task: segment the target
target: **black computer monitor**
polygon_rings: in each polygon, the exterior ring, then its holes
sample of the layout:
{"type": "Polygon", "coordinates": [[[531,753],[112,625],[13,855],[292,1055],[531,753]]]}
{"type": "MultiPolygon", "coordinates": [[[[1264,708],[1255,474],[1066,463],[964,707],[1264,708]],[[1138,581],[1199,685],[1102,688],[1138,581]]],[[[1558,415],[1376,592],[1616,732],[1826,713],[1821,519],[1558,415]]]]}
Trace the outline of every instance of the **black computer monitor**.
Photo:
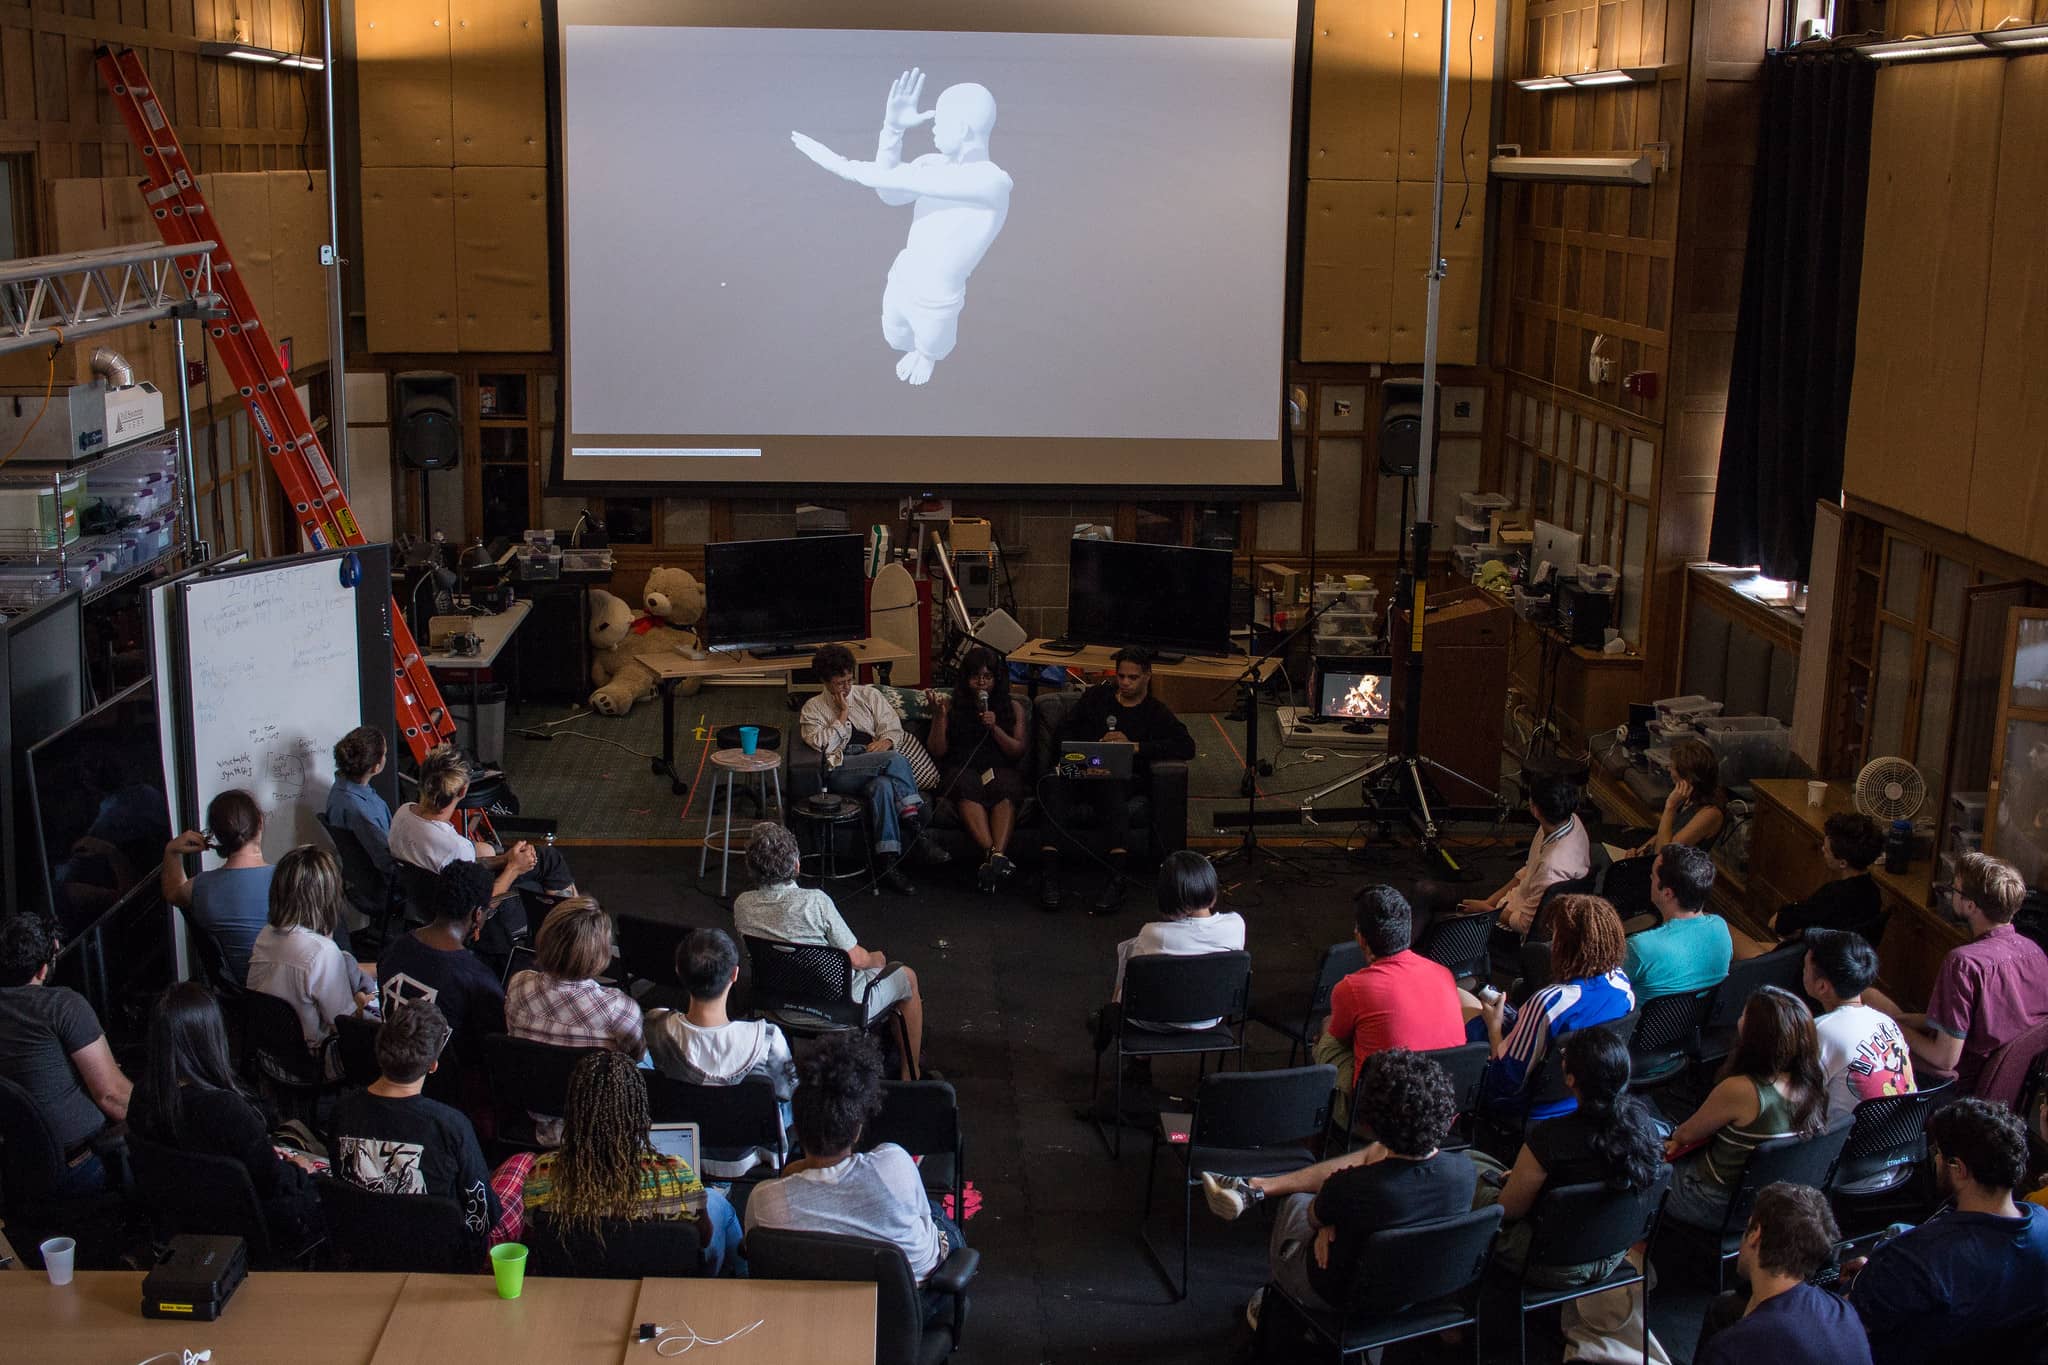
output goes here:
{"type": "Polygon", "coordinates": [[[1391,656],[1367,656],[1317,655],[1314,662],[1315,717],[1323,721],[1345,721],[1347,730],[1365,731],[1385,724],[1390,717],[1394,669],[1391,656]]]}
{"type": "Polygon", "coordinates": [[[710,543],[705,546],[705,613],[698,630],[708,646],[736,649],[795,649],[829,642],[864,639],[867,634],[866,581],[862,566],[863,538],[857,534],[710,543]]]}
{"type": "Polygon", "coordinates": [[[29,787],[37,835],[36,872],[66,942],[79,936],[139,892],[157,886],[163,846],[171,835],[169,805],[164,791],[159,721],[153,680],[144,679],[28,750],[29,787]]]}
{"type": "Polygon", "coordinates": [[[1228,550],[1079,539],[1071,540],[1066,640],[1082,644],[1114,646],[1135,645],[1163,652],[1220,656],[1230,652],[1233,554],[1228,550]]]}

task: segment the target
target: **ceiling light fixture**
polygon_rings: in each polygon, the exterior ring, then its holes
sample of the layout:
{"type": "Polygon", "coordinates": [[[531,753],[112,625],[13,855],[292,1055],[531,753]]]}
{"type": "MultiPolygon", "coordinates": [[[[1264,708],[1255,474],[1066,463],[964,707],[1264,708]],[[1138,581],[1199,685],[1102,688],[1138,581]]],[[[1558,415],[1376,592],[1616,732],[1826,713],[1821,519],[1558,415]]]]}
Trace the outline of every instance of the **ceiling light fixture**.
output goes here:
{"type": "Polygon", "coordinates": [[[1588,156],[1584,155],[1550,156],[1524,156],[1519,149],[1511,144],[1503,146],[1489,162],[1490,175],[1507,180],[1551,182],[1648,185],[1653,180],[1657,159],[1649,150],[1633,155],[1588,156]]]}

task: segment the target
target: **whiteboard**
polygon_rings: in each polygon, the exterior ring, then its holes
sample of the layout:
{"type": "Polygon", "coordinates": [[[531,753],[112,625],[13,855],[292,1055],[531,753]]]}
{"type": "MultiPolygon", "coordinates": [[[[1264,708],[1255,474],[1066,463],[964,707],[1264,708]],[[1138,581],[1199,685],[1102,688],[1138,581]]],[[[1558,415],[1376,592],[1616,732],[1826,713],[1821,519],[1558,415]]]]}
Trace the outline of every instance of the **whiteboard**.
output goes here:
{"type": "Polygon", "coordinates": [[[233,551],[176,575],[150,583],[146,590],[150,629],[152,676],[157,680],[156,697],[165,792],[169,795],[173,832],[200,828],[204,811],[188,812],[184,809],[185,793],[177,741],[184,687],[176,656],[176,634],[173,624],[177,584],[213,569],[247,563],[249,557],[245,551],[233,551]]]}
{"type": "MultiPolygon", "coordinates": [[[[334,779],[332,747],[343,734],[363,722],[357,587],[343,585],[340,560],[327,557],[199,579],[178,587],[186,735],[193,818],[199,818],[215,795],[235,787],[251,791],[267,815],[263,851],[270,862],[298,844],[326,844],[317,822],[334,779]]],[[[203,866],[217,866],[219,860],[209,852],[203,866]]]]}

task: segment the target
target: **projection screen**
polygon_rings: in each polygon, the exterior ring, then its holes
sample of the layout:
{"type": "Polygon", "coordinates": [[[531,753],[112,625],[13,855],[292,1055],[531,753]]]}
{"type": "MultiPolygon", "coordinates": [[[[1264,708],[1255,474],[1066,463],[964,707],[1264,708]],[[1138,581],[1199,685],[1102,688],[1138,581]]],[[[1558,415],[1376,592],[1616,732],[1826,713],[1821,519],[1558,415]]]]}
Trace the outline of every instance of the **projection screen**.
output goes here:
{"type": "Polygon", "coordinates": [[[1283,397],[1299,73],[1297,0],[800,0],[773,6],[727,0],[559,0],[559,136],[566,352],[558,486],[626,485],[1192,488],[1253,493],[1289,485],[1283,397]]]}

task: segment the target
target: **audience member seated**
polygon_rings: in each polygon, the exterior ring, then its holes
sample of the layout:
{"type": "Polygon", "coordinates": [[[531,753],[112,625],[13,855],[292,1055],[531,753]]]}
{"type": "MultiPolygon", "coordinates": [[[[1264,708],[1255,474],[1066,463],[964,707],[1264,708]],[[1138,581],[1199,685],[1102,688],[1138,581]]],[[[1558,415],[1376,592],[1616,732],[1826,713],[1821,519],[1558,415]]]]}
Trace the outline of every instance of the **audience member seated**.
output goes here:
{"type": "Polygon", "coordinates": [[[1332,990],[1326,1027],[1314,1042],[1314,1060],[1337,1067],[1338,1089],[1347,1101],[1366,1060],[1376,1053],[1397,1048],[1423,1052],[1463,1045],[1468,1039],[1463,998],[1449,969],[1410,950],[1413,916],[1407,900],[1391,886],[1379,884],[1362,887],[1353,897],[1354,937],[1368,965],[1344,977],[1332,990]]]}
{"type": "Polygon", "coordinates": [[[465,1225],[480,1246],[499,1216],[488,1173],[473,1127],[463,1113],[420,1092],[452,1035],[446,1020],[431,1002],[409,1006],[381,1024],[375,1047],[380,1075],[367,1089],[342,1097],[332,1116],[334,1176],[376,1193],[422,1195],[452,1199],[464,1212],[465,1225]]]}
{"type": "Polygon", "coordinates": [[[456,861],[447,865],[435,878],[429,923],[394,938],[379,957],[377,974],[384,1015],[418,1001],[435,1003],[454,1034],[454,1056],[465,1064],[477,1059],[482,1037],[506,1031],[505,992],[495,971],[470,949],[490,913],[493,879],[489,871],[477,863],[456,861]]]}
{"type": "MultiPolygon", "coordinates": [[[[1498,1202],[1506,1218],[1494,1255],[1512,1271],[1523,1270],[1534,1230],[1529,1218],[1544,1189],[1600,1182],[1618,1193],[1640,1193],[1650,1187],[1664,1164],[1660,1137],[1647,1107],[1630,1093],[1631,1065],[1627,1045],[1608,1031],[1581,1032],[1566,1041],[1562,1055],[1563,1079],[1577,1106],[1571,1112],[1531,1127],[1511,1169],[1478,1151],[1471,1154],[1480,1174],[1473,1207],[1498,1202]]],[[[1618,1252],[1603,1261],[1528,1267],[1527,1278],[1535,1284],[1566,1288],[1604,1279],[1618,1268],[1626,1253],[1618,1252]]]]}
{"type": "Polygon", "coordinates": [[[1929,1160],[1939,1196],[1953,1206],[1875,1249],[1851,1281],[1849,1300],[1862,1317],[1876,1365],[1965,1358],[1971,1345],[1988,1346],[1990,1335],[2039,1324],[2048,1316],[2048,1209],[2014,1202],[2013,1192],[2026,1173],[2027,1145],[2024,1127],[2012,1111],[1983,1100],[1965,1099],[1937,1110],[1928,1120],[1929,1160]]]}
{"type": "Polygon", "coordinates": [[[2048,1019],[2048,957],[2033,940],[2018,934],[2012,923],[2027,887],[2012,864],[1980,853],[1966,853],[1959,861],[1954,887],[1936,889],[1946,915],[1963,926],[1971,940],[1949,951],[1939,967],[1925,1013],[1908,1012],[1875,988],[1865,992],[1868,1003],[1899,1022],[1923,1078],[1954,1075],[1963,1093],[1971,1093],[1987,1058],[2007,1041],[2048,1019]]]}
{"type": "Polygon", "coordinates": [[[575,897],[552,909],[536,936],[534,967],[513,976],[504,999],[507,1030],[512,1036],[567,1048],[607,1048],[639,1060],[644,1054],[643,1017],[638,1005],[624,991],[596,980],[612,961],[613,929],[611,918],[592,897],[575,897]]]}
{"type": "MultiPolygon", "coordinates": [[[[1182,849],[1166,855],[1156,877],[1157,902],[1162,918],[1146,923],[1134,937],[1119,942],[1111,1002],[1119,1007],[1126,966],[1131,958],[1156,955],[1191,956],[1243,950],[1247,941],[1244,918],[1234,911],[1217,912],[1216,903],[1220,896],[1220,884],[1212,863],[1200,853],[1182,849]]],[[[1220,1018],[1181,1024],[1133,1024],[1157,1030],[1199,1031],[1219,1026],[1220,1018]]]]}
{"type": "Polygon", "coordinates": [[[745,856],[754,887],[736,896],[733,911],[737,933],[792,944],[823,944],[847,951],[854,969],[852,997],[866,1005],[871,1018],[890,1005],[898,1005],[908,1039],[909,1056],[904,1059],[903,1079],[915,1079],[920,1073],[924,1007],[916,974],[908,965],[890,961],[880,949],[863,948],[825,891],[799,887],[800,851],[794,835],[780,824],[763,821],[752,826],[745,856]]]}
{"type": "Polygon", "coordinates": [[[1874,946],[1878,943],[1883,914],[1880,892],[1869,870],[1883,851],[1884,833],[1875,821],[1859,812],[1837,812],[1827,817],[1823,827],[1823,860],[1832,877],[1810,896],[1782,907],[1772,925],[1780,941],[1796,938],[1809,928],[1824,928],[1858,933],[1874,946]]]}
{"type": "Polygon", "coordinates": [[[1821,1072],[1815,1023],[1804,1002],[1787,990],[1766,986],[1749,999],[1738,1022],[1737,1040],[1715,1086],[1694,1113],[1676,1128],[1666,1143],[1666,1153],[1677,1165],[1664,1216],[1701,1229],[1718,1230],[1752,1152],[1767,1140],[1789,1134],[1811,1135],[1825,1122],[1827,1093],[1821,1072]]]}
{"type": "Polygon", "coordinates": [[[1548,911],[1552,933],[1552,969],[1557,981],[1534,992],[1512,1016],[1503,995],[1486,1000],[1480,1015],[1492,1053],[1481,1086],[1481,1107],[1503,1120],[1552,1118],[1572,1112],[1576,1102],[1569,1096],[1533,1105],[1527,1090],[1556,1039],[1563,1035],[1623,1018],[1636,1008],[1635,994],[1622,967],[1627,947],[1620,919],[1611,905],[1597,896],[1569,894],[1558,897],[1548,911]]]}
{"type": "Polygon", "coordinates": [[[385,769],[388,743],[382,731],[370,726],[359,726],[345,734],[333,747],[336,778],[330,789],[324,812],[328,825],[352,833],[381,875],[388,878],[394,873],[395,861],[388,846],[392,821],[392,813],[383,796],[368,784],[385,769]]]}
{"type": "MultiPolygon", "coordinates": [[[[1750,1287],[1746,1300],[1723,1296],[1740,1316],[1702,1339],[1694,1365],[1870,1365],[1872,1353],[1853,1309],[1835,1295],[1807,1281],[1832,1262],[1838,1230],[1825,1196],[1817,1189],[1780,1182],[1759,1190],[1737,1257],[1738,1275],[1750,1287]]],[[[1717,1314],[1709,1308],[1710,1325],[1717,1314]]]]}
{"type": "Polygon", "coordinates": [[[1898,1023],[1863,1002],[1863,994],[1878,973],[1880,959],[1869,943],[1853,932],[1811,927],[1804,935],[1807,948],[1803,971],[1803,990],[1821,1006],[1816,1023],[1821,1069],[1827,1092],[1829,1122],[1849,1114],[1861,1101],[1913,1092],[1916,1086],[1911,1055],[1898,1023]]]}
{"type": "Polygon", "coordinates": [[[1561,777],[1546,777],[1534,782],[1526,808],[1538,823],[1525,862],[1504,885],[1487,898],[1458,901],[1454,910],[1446,904],[1447,894],[1442,883],[1419,883],[1416,895],[1433,914],[1474,912],[1499,908],[1501,926],[1520,936],[1531,932],[1546,890],[1556,883],[1586,878],[1591,867],[1588,835],[1576,812],[1580,799],[1579,787],[1561,777]]]}
{"type": "Polygon", "coordinates": [[[91,1005],[73,989],[46,984],[58,947],[54,926],[37,914],[23,912],[0,921],[0,1074],[23,1089],[42,1114],[67,1161],[63,1184],[49,1193],[58,1199],[93,1194],[105,1189],[109,1174],[92,1145],[108,1125],[121,1123],[128,1115],[132,1086],[116,1062],[91,1005]]]}
{"type": "Polygon", "coordinates": [[[1701,739],[1689,738],[1678,741],[1671,750],[1670,766],[1673,786],[1664,803],[1655,833],[1631,851],[1632,856],[1647,856],[1669,845],[1679,844],[1711,852],[1726,825],[1726,794],[1721,785],[1719,760],[1713,749],[1701,739]]]}
{"type": "Polygon", "coordinates": [[[218,1006],[205,988],[191,981],[169,986],[160,997],[149,1022],[146,1061],[130,1105],[129,1124],[135,1134],[176,1150],[232,1158],[243,1166],[264,1212],[274,1245],[285,1252],[307,1247],[325,1230],[312,1175],[324,1172],[325,1162],[274,1144],[264,1112],[241,1090],[230,1061],[226,1031],[218,1006]]]}
{"type": "Polygon", "coordinates": [[[1703,849],[1673,843],[1659,851],[1651,871],[1651,901],[1664,922],[1659,926],[1628,937],[1625,970],[1639,1002],[1671,994],[1691,994],[1717,985],[1728,976],[1733,944],[1725,920],[1705,910],[1715,874],[1711,858],[1703,849]]]}
{"type": "MultiPolygon", "coordinates": [[[[1200,1177],[1210,1209],[1225,1219],[1235,1219],[1254,1203],[1278,1199],[1269,1246],[1269,1278],[1303,1305],[1337,1311],[1351,1297],[1354,1268],[1366,1238],[1375,1231],[1450,1217],[1472,1208],[1478,1171],[1465,1152],[1441,1152],[1439,1145],[1459,1109],[1448,1076],[1434,1061],[1402,1048],[1373,1054],[1359,1073],[1355,1102],[1375,1141],[1362,1149],[1280,1176],[1246,1178],[1204,1171],[1200,1177]]],[[[1256,1329],[1265,1291],[1261,1288],[1246,1306],[1247,1321],[1256,1329]]]]}
{"type": "Polygon", "coordinates": [[[650,1141],[650,1113],[645,1079],[630,1058],[607,1051],[583,1058],[572,1072],[561,1148],[543,1154],[521,1153],[507,1160],[492,1178],[492,1190],[500,1211],[490,1236],[491,1244],[520,1240],[527,1232],[526,1219],[543,1209],[564,1235],[592,1237],[602,1246],[604,1220],[679,1220],[698,1225],[702,1274],[716,1277],[737,1263],[742,1232],[737,1215],[724,1192],[706,1188],[686,1160],[657,1151],[650,1141]]]}
{"type": "MultiPolygon", "coordinates": [[[[796,1132],[805,1156],[785,1166],[780,1177],[757,1185],[746,1203],[745,1226],[860,1236],[894,1243],[904,1251],[913,1278],[922,1284],[965,1240],[959,1228],[924,1189],[916,1164],[899,1145],[885,1142],[866,1152],[856,1152],[863,1129],[882,1110],[882,1059],[872,1040],[861,1034],[830,1035],[799,1065],[799,1082],[793,1102],[796,1132]]],[[[951,1309],[947,1295],[926,1293],[927,1320],[951,1309]]]]}
{"type": "MultiPolygon", "coordinates": [[[[908,761],[900,749],[904,733],[895,706],[878,687],[856,683],[857,667],[852,652],[842,645],[828,644],[814,654],[811,666],[823,689],[804,703],[798,717],[801,739],[825,757],[827,791],[860,796],[867,810],[873,849],[883,862],[879,883],[905,896],[916,890],[904,871],[904,858],[924,818],[924,801],[908,761]]],[[[925,849],[928,860],[943,861],[935,847],[925,849]]]]}
{"type": "Polygon", "coordinates": [[[232,990],[246,988],[251,952],[268,918],[269,895],[274,869],[265,861],[262,844],[265,822],[257,800],[247,791],[233,789],[219,793],[208,805],[206,832],[185,831],[166,844],[160,874],[160,891],[166,903],[182,910],[189,924],[213,944],[232,990]],[[184,858],[211,849],[223,858],[222,865],[187,878],[184,858]]]}
{"type": "Polygon", "coordinates": [[[976,881],[983,892],[992,892],[1016,870],[1006,852],[1018,812],[1031,790],[1021,768],[1028,748],[1025,706],[1010,696],[1007,669],[992,650],[978,646],[970,650],[962,666],[959,684],[951,693],[937,693],[938,712],[930,726],[927,750],[944,770],[940,790],[950,794],[969,833],[984,855],[976,881]]]}
{"type": "Polygon", "coordinates": [[[339,1052],[327,1046],[335,1032],[334,1018],[345,1014],[363,1015],[376,1009],[376,981],[331,937],[345,901],[339,858],[327,849],[306,845],[289,850],[278,862],[270,889],[268,920],[251,953],[248,989],[282,999],[296,1010],[309,1052],[323,1056],[329,1078],[340,1079],[339,1052]]]}
{"type": "MultiPolygon", "coordinates": [[[[461,802],[469,787],[468,764],[452,745],[442,745],[429,752],[421,762],[418,801],[401,805],[391,818],[388,840],[389,854],[398,861],[435,873],[454,861],[476,861],[493,870],[493,899],[503,901],[515,888],[551,902],[575,896],[575,882],[561,853],[551,846],[539,848],[522,839],[501,851],[482,841],[473,841],[460,831],[461,802]]],[[[505,901],[499,922],[514,936],[528,928],[524,906],[515,901],[505,901]]]]}
{"type": "Polygon", "coordinates": [[[1063,715],[1055,737],[1059,743],[1123,743],[1135,746],[1130,781],[1103,778],[1067,779],[1049,776],[1038,784],[1047,819],[1041,849],[1040,905],[1046,909],[1058,909],[1063,893],[1060,870],[1061,844],[1084,856],[1089,850],[1074,832],[1079,812],[1089,811],[1094,836],[1112,867],[1092,905],[1092,913],[1113,913],[1121,902],[1129,869],[1129,799],[1132,791],[1147,788],[1150,762],[1193,759],[1196,744],[1184,724],[1165,703],[1151,694],[1152,654],[1132,646],[1114,653],[1114,679],[1089,687],[1063,715]]]}
{"type": "Polygon", "coordinates": [[[788,1101],[796,1077],[790,1045],[777,1025],[767,1020],[731,1020],[727,1000],[739,974],[739,953],[731,937],[719,929],[702,928],[691,931],[678,948],[676,968],[691,997],[688,1008],[680,1013],[659,1008],[646,1017],[647,1047],[655,1068],[669,1077],[695,1085],[728,1086],[758,1075],[770,1079],[779,1100],[788,1101]]]}

